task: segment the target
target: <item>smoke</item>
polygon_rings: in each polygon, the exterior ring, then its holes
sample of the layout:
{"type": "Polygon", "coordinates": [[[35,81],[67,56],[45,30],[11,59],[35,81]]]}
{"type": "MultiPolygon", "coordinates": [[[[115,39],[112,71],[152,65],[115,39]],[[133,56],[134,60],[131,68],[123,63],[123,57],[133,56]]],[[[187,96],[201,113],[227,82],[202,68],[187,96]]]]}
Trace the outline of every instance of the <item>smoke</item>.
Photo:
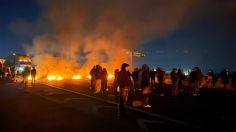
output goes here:
{"type": "Polygon", "coordinates": [[[130,63],[130,51],[147,42],[153,39],[163,37],[169,35],[188,22],[198,11],[202,4],[199,0],[134,0],[43,0],[38,2],[42,9],[40,21],[45,26],[44,33],[35,37],[32,46],[27,48],[28,52],[34,55],[33,62],[45,73],[58,73],[67,74],[72,72],[72,70],[65,72],[68,69],[81,69],[77,72],[87,72],[94,64],[100,64],[107,67],[110,72],[121,65],[121,63],[126,62],[130,63]]]}

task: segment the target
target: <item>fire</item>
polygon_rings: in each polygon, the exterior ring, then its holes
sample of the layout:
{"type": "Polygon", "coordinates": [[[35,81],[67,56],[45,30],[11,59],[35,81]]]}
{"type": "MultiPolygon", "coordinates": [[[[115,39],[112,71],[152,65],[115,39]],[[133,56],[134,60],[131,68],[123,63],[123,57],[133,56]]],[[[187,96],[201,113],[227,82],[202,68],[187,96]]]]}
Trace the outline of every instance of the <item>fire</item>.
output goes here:
{"type": "Polygon", "coordinates": [[[46,77],[48,78],[47,79],[51,81],[54,80],[59,80],[57,81],[63,80],[63,77],[62,76],[50,75],[46,77]]]}
{"type": "Polygon", "coordinates": [[[83,78],[79,75],[75,75],[77,76],[73,76],[72,79],[75,80],[79,80],[83,78]]]}
{"type": "MultiPolygon", "coordinates": [[[[32,78],[31,75],[30,77],[29,75],[28,80],[30,80],[31,82],[32,78]]],[[[35,76],[35,80],[38,80],[37,76],[36,78],[35,76]]]]}
{"type": "Polygon", "coordinates": [[[56,76],[52,75],[51,75],[46,78],[49,80],[55,80],[56,78],[56,76]]]}
{"type": "Polygon", "coordinates": [[[91,79],[91,75],[87,75],[86,77],[87,79],[91,79]]]}
{"type": "Polygon", "coordinates": [[[110,79],[114,78],[114,75],[110,74],[108,75],[108,79],[110,79]]]}
{"type": "Polygon", "coordinates": [[[57,80],[63,80],[63,79],[60,75],[59,77],[58,75],[57,80]]]}

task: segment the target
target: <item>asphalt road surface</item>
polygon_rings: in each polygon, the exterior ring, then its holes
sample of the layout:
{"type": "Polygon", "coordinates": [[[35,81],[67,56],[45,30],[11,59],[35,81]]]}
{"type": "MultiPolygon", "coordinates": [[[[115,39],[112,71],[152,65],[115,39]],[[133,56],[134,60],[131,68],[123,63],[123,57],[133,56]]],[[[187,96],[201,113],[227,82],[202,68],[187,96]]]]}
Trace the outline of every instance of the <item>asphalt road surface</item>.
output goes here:
{"type": "Polygon", "coordinates": [[[0,113],[0,131],[25,131],[23,132],[32,131],[69,131],[138,131],[168,131],[172,130],[193,131],[198,131],[201,129],[185,124],[181,124],[163,119],[144,114],[144,113],[127,109],[127,117],[117,117],[117,105],[90,97],[58,89],[42,84],[37,84],[34,86],[29,85],[26,89],[20,83],[0,83],[0,104],[1,108],[0,113]]]}
{"type": "MultiPolygon", "coordinates": [[[[235,114],[233,107],[230,110],[222,109],[221,113],[215,112],[213,111],[214,114],[209,114],[209,110],[203,110],[199,111],[199,109],[207,109],[213,105],[208,104],[204,104],[204,107],[198,109],[193,106],[204,101],[202,99],[182,98],[161,97],[161,101],[157,101],[157,105],[153,105],[152,109],[147,109],[130,107],[126,108],[127,116],[118,118],[117,115],[118,111],[117,100],[116,96],[110,95],[105,97],[101,96],[93,96],[89,95],[89,88],[86,82],[79,81],[55,82],[44,82],[38,83],[34,86],[29,84],[27,88],[24,88],[20,83],[0,83],[0,104],[1,108],[0,113],[0,131],[47,131],[126,131],[203,131],[222,131],[224,130],[229,131],[231,127],[233,128],[235,114]],[[209,115],[209,118],[196,118],[198,114],[202,114],[205,116],[209,115]],[[224,122],[216,120],[220,117],[224,122]],[[189,100],[187,104],[184,100],[189,100]],[[178,107],[183,107],[182,109],[178,109],[178,107]],[[217,114],[220,114],[216,117],[213,117],[217,114]],[[189,107],[193,107],[195,108],[187,108],[189,107]],[[188,109],[184,111],[183,109],[188,109]]],[[[142,100],[139,96],[137,100],[142,100]]],[[[228,105],[223,106],[228,108],[228,105]]],[[[213,109],[209,108],[212,112],[213,109]]]]}

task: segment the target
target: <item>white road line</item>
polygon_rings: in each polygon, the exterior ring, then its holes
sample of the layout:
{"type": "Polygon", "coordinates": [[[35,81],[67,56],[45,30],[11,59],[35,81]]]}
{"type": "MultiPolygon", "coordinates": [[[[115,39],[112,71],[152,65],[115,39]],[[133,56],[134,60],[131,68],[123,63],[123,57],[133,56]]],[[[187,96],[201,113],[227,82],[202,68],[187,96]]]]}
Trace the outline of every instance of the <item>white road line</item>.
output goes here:
{"type": "MultiPolygon", "coordinates": [[[[143,113],[151,116],[160,118],[171,122],[186,126],[194,128],[201,130],[205,130],[205,129],[198,126],[197,126],[187,123],[180,121],[170,118],[157,114],[156,114],[149,112],[145,111],[129,106],[126,105],[125,107],[131,110],[143,113]]],[[[76,94],[91,98],[97,100],[105,102],[110,104],[117,105],[118,105],[118,103],[111,101],[95,97],[85,94],[70,90],[66,89],[56,86],[46,83],[42,83],[40,84],[46,85],[50,87],[55,88],[61,90],[62,90],[76,94]]]]}

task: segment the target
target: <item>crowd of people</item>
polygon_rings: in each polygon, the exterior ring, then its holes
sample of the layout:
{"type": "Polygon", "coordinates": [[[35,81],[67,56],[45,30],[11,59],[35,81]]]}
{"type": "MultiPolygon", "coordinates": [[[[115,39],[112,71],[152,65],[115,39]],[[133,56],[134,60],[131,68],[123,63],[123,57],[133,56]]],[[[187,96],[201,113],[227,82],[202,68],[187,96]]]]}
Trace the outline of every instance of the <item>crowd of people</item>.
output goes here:
{"type": "MultiPolygon", "coordinates": [[[[0,61],[0,80],[9,80],[14,81],[16,76],[19,73],[15,70],[13,69],[15,68],[11,69],[10,67],[4,66],[0,61]]],[[[32,81],[31,81],[33,85],[35,84],[36,76],[37,72],[35,66],[32,67],[24,67],[24,69],[21,74],[23,79],[22,82],[23,83],[24,83],[26,87],[26,85],[28,81],[28,78],[31,77],[32,81]]]]}
{"type": "Polygon", "coordinates": [[[14,77],[14,73],[13,75],[11,68],[10,70],[10,67],[5,67],[0,61],[0,79],[3,80],[10,79],[14,77]]]}
{"type": "Polygon", "coordinates": [[[91,80],[91,88],[95,95],[96,95],[102,92],[102,93],[106,93],[106,90],[108,90],[107,87],[108,89],[107,85],[108,79],[107,81],[108,77],[108,73],[106,69],[107,68],[103,68],[99,65],[97,65],[93,67],[90,72],[91,80]]]}
{"type": "MultiPolygon", "coordinates": [[[[189,95],[200,96],[200,88],[217,88],[216,83],[221,81],[224,89],[227,89],[230,85],[235,91],[236,87],[236,72],[231,73],[228,69],[224,69],[220,74],[216,74],[211,71],[209,71],[207,75],[204,75],[202,71],[199,67],[195,67],[186,75],[182,69],[173,68],[171,72],[167,74],[168,73],[159,67],[155,69],[155,68],[150,69],[148,65],[144,64],[141,68],[135,68],[131,73],[130,71],[129,64],[125,63],[121,65],[121,69],[116,69],[114,72],[114,82],[112,88],[114,93],[117,94],[118,88],[121,98],[121,107],[123,107],[123,104],[127,103],[129,92],[134,92],[136,91],[141,92],[144,96],[144,101],[146,106],[149,107],[149,98],[152,93],[161,89],[165,89],[167,84],[165,84],[165,78],[169,78],[171,82],[171,95],[176,96],[186,92],[186,88],[189,95]]],[[[97,94],[104,91],[108,89],[107,86],[107,78],[108,74],[106,69],[101,67],[102,66],[98,65],[93,67],[94,68],[90,71],[91,79],[91,88],[94,89],[94,93],[97,94]]]]}

